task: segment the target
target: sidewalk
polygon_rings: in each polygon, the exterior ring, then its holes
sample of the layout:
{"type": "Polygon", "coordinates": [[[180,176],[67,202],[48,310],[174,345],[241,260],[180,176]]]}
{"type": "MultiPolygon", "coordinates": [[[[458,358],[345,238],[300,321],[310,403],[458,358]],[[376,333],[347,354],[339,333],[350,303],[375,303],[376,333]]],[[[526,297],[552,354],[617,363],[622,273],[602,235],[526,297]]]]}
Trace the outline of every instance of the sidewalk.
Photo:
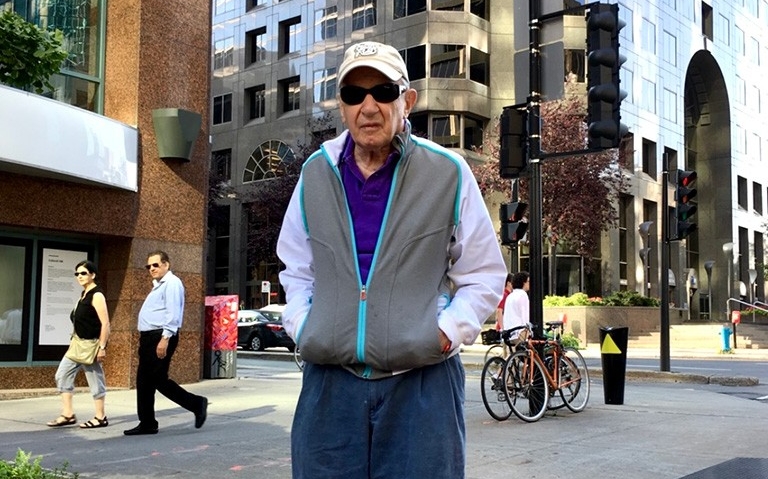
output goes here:
{"type": "MultiPolygon", "coordinates": [[[[677,479],[743,456],[768,459],[765,449],[753,445],[768,429],[767,404],[719,393],[705,387],[685,387],[651,383],[627,382],[624,405],[604,405],[598,379],[593,381],[589,406],[577,415],[564,410],[548,414],[537,423],[527,424],[513,417],[504,423],[492,420],[485,411],[479,392],[479,373],[468,369],[465,408],[467,431],[467,479],[504,479],[512,477],[587,479],[619,476],[623,479],[677,479]]],[[[42,465],[53,469],[68,461],[70,470],[82,478],[119,479],[153,478],[282,479],[291,478],[290,429],[301,380],[299,372],[271,372],[255,379],[227,379],[207,380],[185,386],[192,392],[209,397],[208,420],[202,429],[193,429],[193,415],[158,395],[156,407],[161,432],[153,436],[125,437],[122,431],[136,425],[134,390],[110,391],[106,400],[110,426],[102,429],[48,428],[43,424],[59,412],[59,397],[49,396],[3,401],[0,410],[0,458],[11,459],[19,448],[43,459],[42,465]]],[[[75,395],[75,408],[81,422],[92,416],[92,405],[87,392],[75,395]]],[[[740,474],[739,479],[763,478],[767,476],[740,474]]],[[[425,430],[420,440],[437,440],[425,430]]],[[[697,478],[726,476],[698,474],[697,478]]]]}

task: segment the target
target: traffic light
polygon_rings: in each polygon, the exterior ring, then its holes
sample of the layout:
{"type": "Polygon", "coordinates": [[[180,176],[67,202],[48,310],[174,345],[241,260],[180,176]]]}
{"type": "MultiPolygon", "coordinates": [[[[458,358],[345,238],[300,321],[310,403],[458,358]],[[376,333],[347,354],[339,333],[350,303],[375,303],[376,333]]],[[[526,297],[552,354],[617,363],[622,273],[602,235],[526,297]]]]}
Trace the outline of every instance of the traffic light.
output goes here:
{"type": "Polygon", "coordinates": [[[505,203],[501,205],[500,210],[501,231],[500,233],[502,245],[515,245],[522,239],[526,232],[528,227],[527,223],[521,221],[527,208],[527,204],[520,202],[515,202],[511,203],[505,203]]]}
{"type": "Polygon", "coordinates": [[[628,131],[627,127],[620,122],[620,103],[627,95],[620,87],[620,68],[627,58],[619,53],[619,32],[626,24],[618,18],[619,5],[615,4],[595,4],[590,7],[587,15],[588,115],[588,147],[605,149],[618,147],[621,139],[628,131]]]}
{"type": "Polygon", "coordinates": [[[697,229],[697,225],[690,220],[697,211],[697,206],[690,201],[697,195],[697,190],[692,187],[698,177],[696,171],[692,171],[677,170],[675,198],[677,204],[675,209],[676,227],[676,236],[675,240],[682,240],[688,236],[697,229]]]}
{"type": "Polygon", "coordinates": [[[517,106],[505,107],[501,115],[500,134],[500,151],[499,155],[500,175],[501,178],[510,179],[519,178],[527,166],[527,114],[526,110],[517,106]]]}

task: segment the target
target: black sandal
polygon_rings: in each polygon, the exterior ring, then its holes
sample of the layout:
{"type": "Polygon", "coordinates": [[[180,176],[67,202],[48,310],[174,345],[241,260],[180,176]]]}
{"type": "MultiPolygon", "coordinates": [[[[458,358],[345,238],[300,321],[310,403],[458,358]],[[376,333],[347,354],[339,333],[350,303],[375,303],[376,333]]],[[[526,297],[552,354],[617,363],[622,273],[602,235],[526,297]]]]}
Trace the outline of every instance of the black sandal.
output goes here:
{"type": "Polygon", "coordinates": [[[80,424],[80,428],[86,429],[107,427],[109,423],[107,418],[105,415],[103,419],[96,417],[84,423],[80,424]]]}
{"type": "Polygon", "coordinates": [[[76,423],[76,417],[73,413],[73,415],[68,417],[63,415],[61,415],[55,419],[51,421],[49,421],[46,425],[50,427],[59,427],[64,426],[71,425],[76,423]]]}

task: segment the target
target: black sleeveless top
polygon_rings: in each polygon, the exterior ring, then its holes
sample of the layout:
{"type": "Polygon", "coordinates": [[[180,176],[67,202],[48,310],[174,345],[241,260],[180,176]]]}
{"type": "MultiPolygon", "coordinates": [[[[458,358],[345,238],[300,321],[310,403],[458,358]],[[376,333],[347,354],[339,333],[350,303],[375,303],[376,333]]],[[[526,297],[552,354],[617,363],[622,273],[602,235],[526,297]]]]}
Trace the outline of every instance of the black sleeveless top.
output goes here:
{"type": "Polygon", "coordinates": [[[100,337],[101,328],[101,324],[96,311],[92,304],[93,295],[98,292],[104,293],[98,285],[83,294],[71,314],[71,318],[74,324],[75,333],[82,339],[95,339],[100,337]]]}

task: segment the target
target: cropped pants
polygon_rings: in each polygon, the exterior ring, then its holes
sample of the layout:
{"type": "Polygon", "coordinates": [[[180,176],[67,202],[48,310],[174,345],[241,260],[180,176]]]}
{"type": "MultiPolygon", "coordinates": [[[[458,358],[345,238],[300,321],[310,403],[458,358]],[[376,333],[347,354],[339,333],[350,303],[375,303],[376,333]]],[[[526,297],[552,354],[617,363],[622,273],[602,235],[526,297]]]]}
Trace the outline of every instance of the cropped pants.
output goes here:
{"type": "Polygon", "coordinates": [[[57,389],[60,393],[73,393],[75,388],[75,380],[78,370],[82,368],[90,389],[90,393],[95,400],[106,396],[106,387],[104,371],[101,363],[97,361],[90,365],[80,364],[71,360],[66,357],[63,357],[56,372],[55,377],[57,389]]]}
{"type": "Polygon", "coordinates": [[[307,363],[304,369],[302,386],[291,433],[293,479],[421,479],[425,478],[464,479],[465,457],[465,429],[463,405],[464,401],[465,375],[459,356],[455,355],[439,364],[416,369],[384,379],[370,380],[360,378],[338,366],[326,366],[307,363]]]}

